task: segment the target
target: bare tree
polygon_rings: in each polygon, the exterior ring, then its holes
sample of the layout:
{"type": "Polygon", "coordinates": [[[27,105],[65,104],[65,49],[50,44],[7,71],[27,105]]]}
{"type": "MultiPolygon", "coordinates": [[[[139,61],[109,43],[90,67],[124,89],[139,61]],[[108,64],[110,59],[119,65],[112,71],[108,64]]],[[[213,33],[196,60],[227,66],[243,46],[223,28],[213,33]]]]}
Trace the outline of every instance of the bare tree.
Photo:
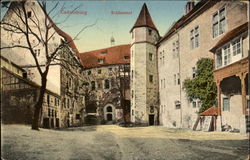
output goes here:
{"type": "Polygon", "coordinates": [[[123,118],[124,124],[126,127],[127,123],[126,116],[129,112],[130,108],[127,108],[127,106],[125,102],[126,95],[126,91],[129,87],[130,81],[130,72],[129,65],[125,64],[120,64],[116,70],[112,70],[112,74],[113,74],[115,78],[114,81],[115,86],[118,88],[120,95],[120,106],[122,107],[123,111],[123,118]]]}
{"type": "MultiPolygon", "coordinates": [[[[71,46],[73,42],[86,28],[94,26],[97,22],[97,21],[90,25],[84,26],[77,34],[74,38],[70,37],[57,27],[50,17],[56,17],[59,13],[56,15],[50,15],[55,12],[57,7],[59,6],[59,2],[57,2],[48,10],[46,1],[39,2],[29,1],[24,0],[22,1],[15,1],[11,2],[10,6],[4,5],[8,10],[7,14],[3,19],[0,24],[2,29],[7,32],[15,34],[23,43],[12,44],[12,45],[1,47],[1,50],[5,49],[16,48],[21,48],[29,51],[32,56],[34,60],[35,65],[39,73],[41,80],[41,85],[39,94],[38,99],[36,103],[33,118],[32,126],[31,128],[35,130],[39,130],[39,126],[40,118],[41,113],[43,104],[43,98],[46,90],[47,82],[47,76],[51,65],[60,63],[62,61],[66,61],[62,59],[60,55],[63,48],[71,46]],[[35,49],[38,45],[43,47],[45,57],[43,61],[39,59],[35,49]],[[31,7],[28,9],[27,3],[33,3],[41,7],[43,15],[43,19],[38,15],[38,11],[31,7]],[[65,39],[56,45],[51,45],[56,34],[58,34],[65,39]],[[11,20],[8,16],[12,16],[11,20]],[[30,15],[32,11],[32,16],[30,15]]],[[[78,54],[77,50],[72,51],[78,54]]],[[[65,5],[62,5],[62,9],[64,9],[65,5]]],[[[65,20],[69,18],[68,15],[65,20]]],[[[77,6],[73,11],[77,9],[77,6]]]]}

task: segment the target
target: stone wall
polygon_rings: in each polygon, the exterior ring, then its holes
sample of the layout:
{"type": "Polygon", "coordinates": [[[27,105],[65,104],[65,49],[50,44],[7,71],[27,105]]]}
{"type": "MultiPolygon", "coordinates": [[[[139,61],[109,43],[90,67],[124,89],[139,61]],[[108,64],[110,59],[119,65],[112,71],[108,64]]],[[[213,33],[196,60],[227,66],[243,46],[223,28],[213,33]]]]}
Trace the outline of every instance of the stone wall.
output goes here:
{"type": "Polygon", "coordinates": [[[127,104],[121,104],[121,95],[122,93],[125,101],[126,92],[129,88],[129,74],[129,64],[121,64],[119,65],[111,65],[86,69],[82,73],[85,82],[85,101],[87,109],[86,112],[85,117],[92,116],[96,117],[96,123],[101,124],[105,124],[108,122],[116,123],[117,122],[123,122],[123,109],[127,104]],[[112,119],[107,118],[108,111],[106,110],[107,106],[111,106],[112,110],[109,114],[112,114],[112,119]],[[125,72],[119,70],[125,66],[127,68],[125,72]],[[121,85],[125,83],[125,86],[121,85]]]}

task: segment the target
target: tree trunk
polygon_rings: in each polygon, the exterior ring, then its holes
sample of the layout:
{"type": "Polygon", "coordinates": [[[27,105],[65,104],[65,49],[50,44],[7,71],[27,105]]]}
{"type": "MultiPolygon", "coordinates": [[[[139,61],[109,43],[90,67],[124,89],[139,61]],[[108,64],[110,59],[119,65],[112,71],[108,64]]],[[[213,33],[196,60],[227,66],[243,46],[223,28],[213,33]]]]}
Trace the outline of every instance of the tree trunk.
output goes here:
{"type": "Polygon", "coordinates": [[[35,109],[33,118],[32,122],[32,126],[31,129],[34,130],[39,130],[40,117],[42,110],[43,103],[45,91],[46,91],[46,86],[47,82],[46,75],[43,75],[41,78],[41,84],[42,84],[40,88],[39,97],[37,103],[35,105],[35,109]]]}

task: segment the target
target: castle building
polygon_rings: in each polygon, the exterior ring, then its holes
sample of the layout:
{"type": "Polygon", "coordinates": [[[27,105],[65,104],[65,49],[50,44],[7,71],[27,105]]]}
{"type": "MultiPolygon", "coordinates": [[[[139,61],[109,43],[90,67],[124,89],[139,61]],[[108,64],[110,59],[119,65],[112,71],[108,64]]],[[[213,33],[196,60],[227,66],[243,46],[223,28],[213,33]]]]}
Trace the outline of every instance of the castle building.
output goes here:
{"type": "Polygon", "coordinates": [[[138,17],[134,25],[130,31],[132,37],[130,50],[131,54],[131,62],[130,66],[131,72],[131,122],[138,124],[144,124],[151,125],[158,124],[159,116],[158,101],[158,84],[157,61],[157,48],[156,44],[159,39],[159,34],[157,29],[153,22],[148,10],[146,4],[144,4],[138,17]]]}
{"type": "Polygon", "coordinates": [[[84,78],[85,86],[85,102],[86,106],[85,111],[85,123],[94,124],[99,124],[122,123],[130,121],[130,101],[129,92],[130,88],[129,84],[130,80],[130,45],[126,44],[127,45],[120,45],[102,49],[86,52],[80,54],[81,59],[84,69],[82,73],[84,78]]]}
{"type": "MultiPolygon", "coordinates": [[[[45,35],[46,27],[45,21],[40,21],[46,19],[48,24],[52,26],[47,33],[49,38],[48,43],[49,53],[51,53],[64,41],[69,42],[66,47],[63,47],[59,52],[60,56],[57,57],[58,60],[53,60],[50,66],[47,77],[47,85],[46,89],[49,94],[45,93],[42,114],[40,117],[41,121],[40,126],[45,128],[64,127],[78,125],[83,123],[81,118],[82,110],[84,106],[83,102],[84,96],[79,94],[80,90],[77,80],[81,79],[80,72],[81,66],[74,66],[81,63],[78,55],[79,53],[74,43],[73,39],[59,28],[56,25],[46,12],[40,2],[36,1],[14,1],[9,3],[8,9],[1,20],[2,24],[1,25],[1,47],[8,47],[1,50],[1,55],[6,59],[16,65],[25,70],[25,79],[33,84],[37,87],[41,86],[41,77],[37,68],[38,64],[43,71],[46,66],[46,54],[44,45],[41,40],[39,42],[38,38],[40,34],[45,35]],[[29,29],[32,34],[29,37],[29,42],[33,49],[34,55],[31,54],[30,51],[25,48],[29,44],[23,34],[15,31],[9,26],[19,26],[21,31],[23,29],[25,17],[29,25],[29,29]],[[67,91],[64,85],[70,85],[71,92],[67,91]],[[71,63],[65,64],[66,60],[71,63]],[[16,10],[20,10],[20,12],[15,12],[16,10]],[[25,46],[23,47],[14,47],[16,46],[25,46]],[[36,57],[37,61],[35,61],[34,56],[36,57]],[[64,58],[65,61],[61,60],[64,58]]],[[[34,96],[34,102],[38,101],[34,96]]],[[[34,110],[34,104],[31,108],[34,110]]]]}
{"type": "Polygon", "coordinates": [[[197,113],[201,104],[199,99],[188,100],[187,96],[183,87],[183,83],[185,79],[193,79],[196,75],[196,62],[202,58],[213,58],[213,55],[210,51],[221,39],[224,36],[230,31],[238,27],[247,22],[247,4],[239,2],[225,1],[201,1],[194,5],[194,2],[188,2],[186,8],[186,14],[176,22],[158,42],[158,59],[160,103],[161,117],[161,124],[170,127],[175,127],[192,128],[197,118],[197,113]]]}

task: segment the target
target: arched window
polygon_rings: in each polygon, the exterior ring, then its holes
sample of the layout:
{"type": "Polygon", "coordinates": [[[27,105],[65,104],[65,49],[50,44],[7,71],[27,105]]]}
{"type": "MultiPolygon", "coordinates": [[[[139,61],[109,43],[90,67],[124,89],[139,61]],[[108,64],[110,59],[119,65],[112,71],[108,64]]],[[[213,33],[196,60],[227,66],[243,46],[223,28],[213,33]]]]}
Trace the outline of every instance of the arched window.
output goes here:
{"type": "Polygon", "coordinates": [[[110,106],[108,107],[107,108],[107,112],[112,112],[112,107],[110,106]]]}
{"type": "Polygon", "coordinates": [[[95,90],[95,81],[92,81],[91,84],[91,89],[94,90],[95,90]]]}
{"type": "Polygon", "coordinates": [[[109,89],[110,87],[110,85],[109,80],[105,80],[105,89],[109,89]]]}

